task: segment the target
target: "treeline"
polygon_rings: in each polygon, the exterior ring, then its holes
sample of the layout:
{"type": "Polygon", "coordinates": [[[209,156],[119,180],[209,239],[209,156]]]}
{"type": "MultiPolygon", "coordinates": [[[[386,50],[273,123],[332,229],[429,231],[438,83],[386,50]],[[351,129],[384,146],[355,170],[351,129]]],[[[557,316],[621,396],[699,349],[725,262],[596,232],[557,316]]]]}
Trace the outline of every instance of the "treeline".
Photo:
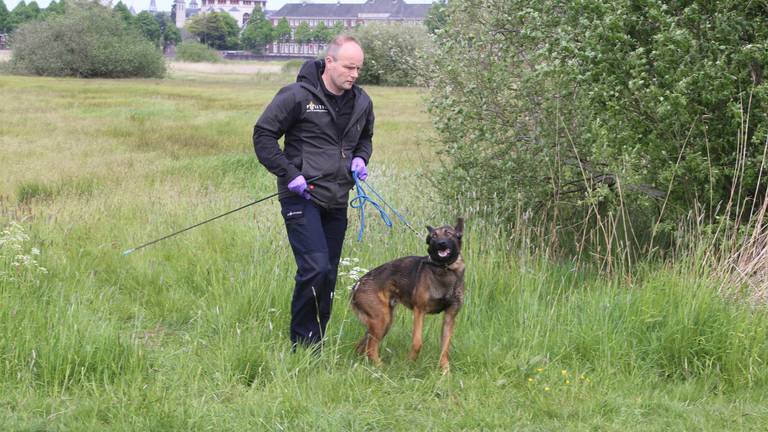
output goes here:
{"type": "Polygon", "coordinates": [[[32,1],[27,4],[23,0],[15,6],[13,10],[9,11],[4,1],[0,0],[0,33],[10,34],[23,24],[35,20],[43,20],[53,15],[63,14],[65,6],[65,0],[58,2],[54,0],[45,8],[40,8],[36,1],[32,1]]]}
{"type": "Polygon", "coordinates": [[[157,46],[165,48],[169,46],[178,44],[181,40],[181,34],[169,12],[161,12],[151,13],[147,11],[143,11],[134,16],[123,2],[119,1],[113,9],[127,25],[138,30],[146,38],[157,46]]]}
{"type": "Polygon", "coordinates": [[[341,22],[333,26],[327,26],[323,21],[313,28],[306,22],[301,22],[297,27],[293,35],[287,19],[283,18],[275,25],[267,19],[261,10],[254,10],[245,27],[241,32],[237,22],[233,17],[224,12],[215,12],[196,15],[186,23],[185,28],[202,43],[214,49],[227,50],[246,49],[258,54],[262,54],[266,46],[273,42],[324,43],[329,41],[337,35],[345,31],[345,26],[341,22]]]}
{"type": "MultiPolygon", "coordinates": [[[[125,4],[120,1],[112,8],[125,23],[138,31],[158,47],[165,47],[176,44],[181,41],[181,35],[171,18],[170,14],[166,12],[159,12],[154,14],[144,11],[134,16],[125,4]]],[[[64,14],[70,2],[66,0],[52,0],[48,7],[41,9],[35,0],[27,3],[23,0],[15,6],[13,10],[9,11],[3,0],[0,0],[0,33],[10,34],[15,32],[20,26],[27,23],[44,21],[52,17],[59,16],[64,14]]]]}

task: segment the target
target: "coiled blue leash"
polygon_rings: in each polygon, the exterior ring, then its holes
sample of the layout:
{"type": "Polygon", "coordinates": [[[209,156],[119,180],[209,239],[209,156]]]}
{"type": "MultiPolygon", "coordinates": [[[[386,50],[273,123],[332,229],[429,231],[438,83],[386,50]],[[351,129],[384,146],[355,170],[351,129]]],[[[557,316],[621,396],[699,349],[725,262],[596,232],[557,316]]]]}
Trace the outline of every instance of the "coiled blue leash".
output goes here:
{"type": "Polygon", "coordinates": [[[360,209],[361,219],[360,228],[358,236],[358,241],[362,241],[365,224],[365,207],[366,203],[370,203],[373,207],[379,211],[380,216],[387,227],[391,228],[393,224],[391,219],[382,205],[370,198],[364,189],[363,184],[373,193],[380,202],[392,211],[398,218],[402,222],[415,233],[420,236],[421,234],[416,231],[406,220],[401,214],[385,201],[383,197],[368,183],[364,180],[360,180],[356,172],[352,173],[354,179],[357,196],[350,201],[350,208],[360,209]]]}

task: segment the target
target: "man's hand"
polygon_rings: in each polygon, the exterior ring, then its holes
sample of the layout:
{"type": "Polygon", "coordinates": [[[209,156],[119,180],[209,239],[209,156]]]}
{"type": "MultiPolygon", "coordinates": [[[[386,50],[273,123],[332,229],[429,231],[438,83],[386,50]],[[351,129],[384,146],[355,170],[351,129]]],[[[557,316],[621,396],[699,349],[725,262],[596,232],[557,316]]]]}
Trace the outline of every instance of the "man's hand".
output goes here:
{"type": "Polygon", "coordinates": [[[305,177],[303,175],[299,175],[290,182],[287,186],[290,191],[299,195],[308,200],[312,198],[311,197],[305,177]]]}
{"type": "Polygon", "coordinates": [[[368,173],[364,159],[360,157],[353,157],[351,165],[351,171],[357,174],[358,178],[363,181],[368,177],[368,173]]]}

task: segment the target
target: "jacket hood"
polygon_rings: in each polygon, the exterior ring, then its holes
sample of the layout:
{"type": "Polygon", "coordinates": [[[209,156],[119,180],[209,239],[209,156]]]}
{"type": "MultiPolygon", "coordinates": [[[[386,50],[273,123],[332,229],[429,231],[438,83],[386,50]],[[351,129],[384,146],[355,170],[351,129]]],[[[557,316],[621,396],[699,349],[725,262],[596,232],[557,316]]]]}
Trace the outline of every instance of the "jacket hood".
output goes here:
{"type": "Polygon", "coordinates": [[[325,67],[325,61],[321,59],[316,60],[307,60],[302,66],[297,76],[297,82],[302,83],[306,83],[316,88],[320,88],[320,79],[325,67]]]}

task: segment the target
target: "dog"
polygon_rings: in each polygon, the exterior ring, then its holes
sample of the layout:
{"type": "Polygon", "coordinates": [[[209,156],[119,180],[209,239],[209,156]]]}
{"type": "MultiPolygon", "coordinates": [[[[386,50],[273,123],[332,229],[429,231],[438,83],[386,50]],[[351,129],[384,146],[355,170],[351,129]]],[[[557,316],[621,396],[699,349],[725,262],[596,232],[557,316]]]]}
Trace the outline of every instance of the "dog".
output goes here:
{"type": "Polygon", "coordinates": [[[379,345],[392,324],[395,306],[400,303],[413,311],[414,320],[412,346],[409,356],[412,361],[416,359],[422,346],[422,334],[424,315],[444,312],[439,365],[443,372],[450,372],[448,352],[456,317],[464,302],[464,277],[465,267],[461,252],[464,219],[458,218],[456,226],[447,225],[436,229],[429,226],[426,241],[428,248],[428,256],[407,256],[386,263],[365,274],[354,287],[350,305],[367,330],[357,346],[358,353],[366,355],[374,364],[381,364],[379,345]]]}

